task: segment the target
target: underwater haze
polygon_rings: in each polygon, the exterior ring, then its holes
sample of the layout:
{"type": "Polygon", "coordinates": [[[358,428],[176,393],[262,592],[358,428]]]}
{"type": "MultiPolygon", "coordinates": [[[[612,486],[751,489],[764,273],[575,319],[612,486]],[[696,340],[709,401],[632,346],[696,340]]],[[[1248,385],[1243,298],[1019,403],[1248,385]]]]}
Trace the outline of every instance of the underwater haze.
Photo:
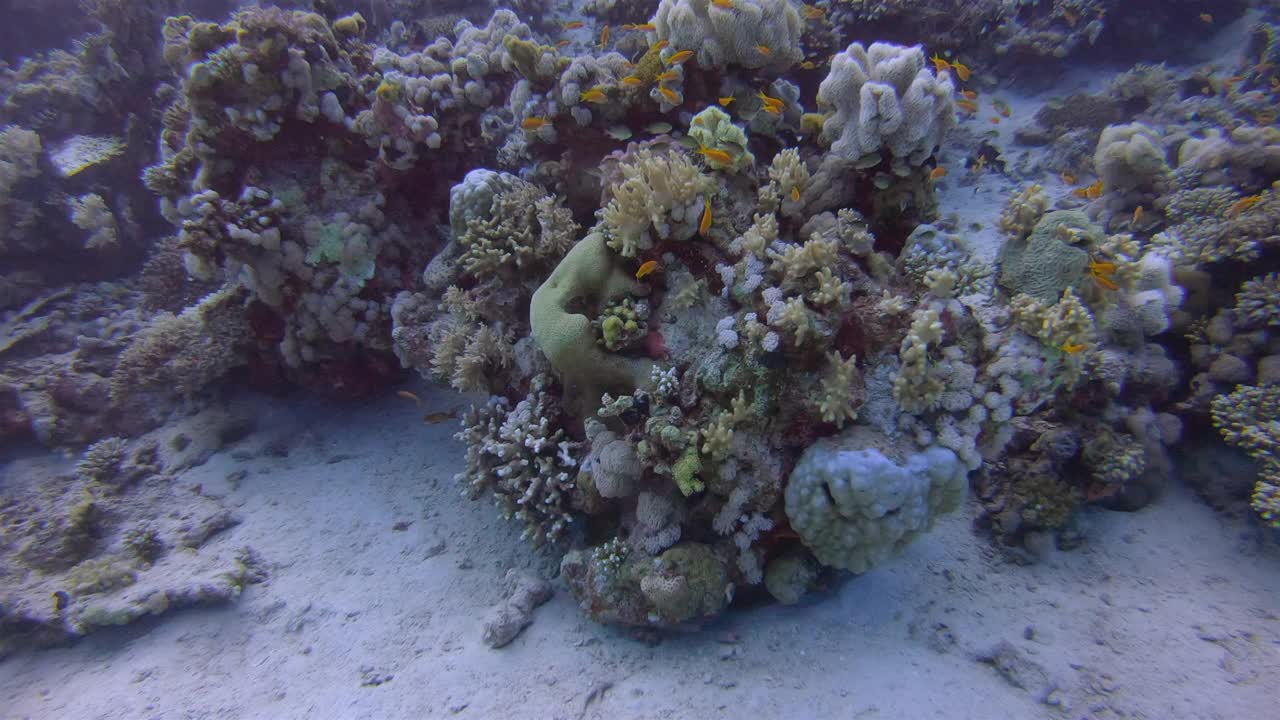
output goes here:
{"type": "Polygon", "coordinates": [[[1278,0],[244,0],[10,0],[0,32],[0,720],[545,718],[551,720],[710,718],[1249,720],[1275,717],[1280,681],[1280,9],[1278,0]]]}

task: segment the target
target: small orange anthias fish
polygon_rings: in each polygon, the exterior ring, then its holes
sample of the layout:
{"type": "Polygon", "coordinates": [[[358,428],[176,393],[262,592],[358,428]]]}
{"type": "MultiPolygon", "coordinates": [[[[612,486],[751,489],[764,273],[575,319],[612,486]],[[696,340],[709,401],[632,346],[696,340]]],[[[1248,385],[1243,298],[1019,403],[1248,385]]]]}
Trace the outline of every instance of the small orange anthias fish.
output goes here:
{"type": "Polygon", "coordinates": [[[693,57],[694,52],[690,50],[682,50],[675,53],[666,59],[665,62],[668,66],[681,64],[687,61],[693,57]]]}
{"type": "Polygon", "coordinates": [[[1103,181],[1099,180],[1087,186],[1076,189],[1072,191],[1073,196],[1084,199],[1088,199],[1092,200],[1097,199],[1101,196],[1104,186],[1103,181]]]}
{"type": "Polygon", "coordinates": [[[660,51],[666,48],[669,44],[669,40],[663,39],[655,43],[652,47],[655,51],[660,51]]]}
{"type": "Polygon", "coordinates": [[[817,20],[822,18],[826,15],[826,10],[807,4],[801,4],[802,13],[806,19],[813,20],[817,20]]]}
{"type": "Polygon", "coordinates": [[[696,151],[710,161],[727,165],[732,163],[733,159],[727,152],[713,148],[709,148],[704,145],[696,151]]]}
{"type": "Polygon", "coordinates": [[[624,85],[634,87],[643,86],[644,82],[642,78],[636,75],[633,75],[622,78],[620,82],[624,85]]]}
{"type": "Polygon", "coordinates": [[[1075,175],[1069,171],[1063,171],[1059,176],[1062,181],[1066,184],[1073,185],[1078,181],[1075,175]]]}
{"type": "Polygon", "coordinates": [[[1068,354],[1077,354],[1086,348],[1086,345],[1077,343],[1071,343],[1067,342],[1060,346],[1060,350],[1068,354]]]}
{"type": "Polygon", "coordinates": [[[709,196],[704,199],[704,210],[699,225],[699,235],[705,236],[711,227],[713,221],[710,201],[709,196]]]}
{"type": "Polygon", "coordinates": [[[791,197],[792,201],[798,202],[801,198],[801,194],[800,190],[798,186],[793,186],[791,193],[791,197]]]}
{"type": "Polygon", "coordinates": [[[586,102],[596,104],[602,104],[608,101],[607,95],[598,87],[583,92],[580,96],[580,102],[586,102]]]}
{"type": "Polygon", "coordinates": [[[716,100],[721,107],[726,107],[733,103],[735,99],[733,96],[727,96],[725,97],[720,97],[716,100]]]}
{"type": "Polygon", "coordinates": [[[1136,207],[1133,213],[1132,217],[1131,224],[1136,225],[1142,218],[1144,214],[1144,209],[1141,205],[1136,207]]]}
{"type": "Polygon", "coordinates": [[[711,4],[718,8],[725,9],[734,9],[734,5],[732,0],[711,0],[711,4]]]}
{"type": "Polygon", "coordinates": [[[1099,261],[1091,258],[1089,264],[1089,272],[1094,281],[1100,286],[1108,290],[1118,290],[1119,286],[1110,278],[1116,270],[1116,266],[1113,262],[1099,261]]]}
{"type": "Polygon", "coordinates": [[[421,399],[415,394],[406,390],[400,390],[396,393],[398,397],[414,401],[419,406],[421,406],[421,399]]]}
{"type": "Polygon", "coordinates": [[[1007,118],[1011,116],[1011,110],[1008,104],[1002,100],[998,99],[993,99],[991,104],[993,109],[997,111],[1002,117],[1007,118]]]}
{"type": "Polygon", "coordinates": [[[1228,209],[1226,213],[1229,216],[1235,216],[1250,209],[1259,203],[1263,199],[1259,193],[1258,195],[1248,196],[1241,199],[1233,203],[1228,209]]]}
{"type": "Polygon", "coordinates": [[[819,66],[814,62],[809,60],[805,60],[799,63],[799,68],[806,70],[812,70],[817,68],[819,66]]]}
{"type": "Polygon", "coordinates": [[[1001,117],[992,116],[994,117],[989,118],[990,123],[993,124],[999,124],[1001,119],[999,118],[1001,117]]]}
{"type": "Polygon", "coordinates": [[[610,35],[610,25],[604,25],[600,36],[599,45],[600,49],[604,49],[609,41],[610,35]]]}
{"type": "Polygon", "coordinates": [[[936,72],[942,72],[951,69],[951,64],[946,60],[940,57],[935,53],[929,60],[933,65],[936,72]]]}
{"type": "Polygon", "coordinates": [[[967,82],[971,76],[971,69],[958,61],[953,61],[950,65],[952,70],[956,72],[957,77],[962,81],[967,82]]]}
{"type": "Polygon", "coordinates": [[[658,74],[655,78],[658,82],[666,82],[680,78],[680,74],[673,70],[668,70],[658,74]]]}
{"type": "Polygon", "coordinates": [[[976,91],[970,89],[967,89],[960,91],[960,95],[966,99],[972,101],[977,99],[979,95],[976,91]]]}
{"type": "Polygon", "coordinates": [[[544,117],[527,117],[521,123],[521,127],[526,130],[536,130],[541,128],[548,124],[549,121],[544,117]]]}
{"type": "Polygon", "coordinates": [[[979,109],[975,102],[968,100],[960,100],[956,102],[957,107],[968,113],[977,113],[979,109]]]}
{"type": "Polygon", "coordinates": [[[657,90],[667,102],[673,105],[679,105],[682,101],[682,97],[674,91],[665,87],[658,87],[657,90]]]}
{"type": "Polygon", "coordinates": [[[768,57],[772,55],[773,53],[772,49],[768,46],[763,44],[759,44],[754,48],[762,55],[768,57]]]}
{"type": "Polygon", "coordinates": [[[578,21],[574,20],[576,21],[571,21],[562,23],[562,28],[565,30],[571,30],[578,29],[584,27],[584,23],[582,21],[578,21]]]}
{"type": "Polygon", "coordinates": [[[659,268],[659,263],[655,260],[648,260],[640,265],[635,274],[636,279],[642,279],[659,268]]]}
{"type": "Polygon", "coordinates": [[[930,180],[937,180],[942,178],[946,176],[947,172],[946,167],[938,166],[932,170],[929,176],[930,180]]]}
{"type": "Polygon", "coordinates": [[[424,416],[424,422],[431,424],[437,424],[447,420],[456,419],[459,415],[459,411],[457,407],[447,411],[430,413],[424,416]]]}

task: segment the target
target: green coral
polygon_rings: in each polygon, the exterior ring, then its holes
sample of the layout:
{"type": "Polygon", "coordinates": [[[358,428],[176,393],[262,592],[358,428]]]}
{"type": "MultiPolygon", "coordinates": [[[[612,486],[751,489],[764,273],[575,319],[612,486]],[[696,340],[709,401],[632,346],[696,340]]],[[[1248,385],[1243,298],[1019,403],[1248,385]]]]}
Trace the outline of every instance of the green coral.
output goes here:
{"type": "Polygon", "coordinates": [[[636,344],[647,332],[645,321],[636,310],[635,303],[629,296],[618,302],[612,303],[606,307],[598,321],[600,326],[601,334],[600,341],[610,353],[624,350],[636,344]]]}
{"type": "Polygon", "coordinates": [[[1082,212],[1069,210],[1046,213],[1038,222],[1025,243],[1011,237],[1001,252],[999,284],[1014,293],[1024,293],[1046,305],[1054,305],[1068,288],[1080,289],[1088,277],[1090,250],[1106,241],[1104,232],[1082,212]]]}
{"type": "Polygon", "coordinates": [[[702,461],[695,445],[690,445],[672,468],[673,479],[683,495],[690,496],[705,489],[705,485],[699,476],[702,470],[702,461]]]}
{"type": "Polygon", "coordinates": [[[530,326],[536,343],[553,366],[567,381],[577,383],[593,398],[611,387],[623,387],[629,390],[643,386],[650,374],[652,363],[647,360],[628,358],[606,353],[597,346],[595,329],[589,317],[576,310],[577,307],[596,308],[629,295],[645,295],[646,291],[618,261],[606,245],[603,234],[594,231],[571,249],[552,273],[533,295],[530,308],[530,326]]]}
{"type": "Polygon", "coordinates": [[[733,124],[730,116],[714,105],[708,107],[693,117],[687,134],[703,148],[725,152],[732,159],[727,163],[705,156],[706,163],[712,168],[718,170],[729,170],[735,173],[754,165],[754,157],[748,150],[748,139],[743,129],[733,124]]]}

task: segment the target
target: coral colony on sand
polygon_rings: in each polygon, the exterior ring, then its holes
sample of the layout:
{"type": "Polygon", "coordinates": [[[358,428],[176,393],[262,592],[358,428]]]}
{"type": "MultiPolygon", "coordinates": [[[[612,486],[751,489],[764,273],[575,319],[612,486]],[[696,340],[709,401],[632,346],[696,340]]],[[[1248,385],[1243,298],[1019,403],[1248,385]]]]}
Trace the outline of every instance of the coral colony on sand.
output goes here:
{"type": "MultiPolygon", "coordinates": [[[[1000,75],[1024,63],[1048,68],[1101,42],[1137,42],[1154,33],[1186,34],[1195,10],[1103,0],[1041,4],[1013,15],[999,2],[793,2],[789,0],[590,0],[574,15],[533,0],[471,18],[389,1],[380,17],[327,1],[309,10],[175,2],[193,15],[98,0],[85,4],[98,27],[69,50],[34,51],[0,76],[0,437],[86,450],[75,474],[29,490],[2,487],[6,593],[0,596],[0,647],[82,633],[181,603],[232,596],[261,573],[251,553],[223,559],[207,583],[156,589],[152,568],[178,563],[171,547],[197,548],[209,534],[136,515],[135,494],[165,502],[166,455],[142,437],[176,409],[206,401],[215,380],[363,396],[416,371],[458,390],[490,394],[462,418],[465,492],[491,500],[561,561],[563,579],[586,611],[599,620],[648,627],[699,623],[746,596],[794,603],[841,571],[864,573],[902,550],[975,489],[983,528],[1019,558],[1031,539],[1078,544],[1084,505],[1137,510],[1159,495],[1186,427],[1205,451],[1247,454],[1257,477],[1247,498],[1260,522],[1280,527],[1280,280],[1280,152],[1277,17],[1256,19],[1239,63],[1179,70],[1140,64],[1095,90],[1052,100],[1007,137],[994,130],[1012,111],[999,96],[1000,75]],[[938,213],[942,183],[972,184],[995,172],[1012,181],[992,252],[978,253],[971,228],[938,213]]],[[[510,640],[548,591],[523,579],[509,609],[491,623],[496,645],[510,640]]],[[[1238,16],[1242,6],[1223,3],[1218,22],[1238,16]]],[[[232,522],[211,505],[207,523],[232,522]]]]}

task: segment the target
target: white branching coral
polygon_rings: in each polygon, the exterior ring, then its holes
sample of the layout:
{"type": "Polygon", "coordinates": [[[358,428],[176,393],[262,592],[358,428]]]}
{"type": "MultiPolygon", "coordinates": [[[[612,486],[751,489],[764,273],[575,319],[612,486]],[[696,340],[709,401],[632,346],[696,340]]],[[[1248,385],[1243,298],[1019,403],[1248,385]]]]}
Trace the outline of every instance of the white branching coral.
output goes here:
{"type": "Polygon", "coordinates": [[[861,376],[856,366],[856,355],[843,360],[837,352],[827,353],[828,364],[818,403],[818,407],[823,421],[840,427],[857,418],[858,409],[864,399],[861,376]]]}
{"type": "Polygon", "coordinates": [[[527,525],[523,535],[538,544],[557,541],[573,521],[570,512],[571,492],[575,485],[581,443],[570,440],[560,421],[563,413],[549,391],[550,380],[542,375],[533,379],[530,394],[512,408],[506,399],[494,396],[483,408],[472,407],[467,413],[457,438],[467,444],[466,469],[455,478],[466,485],[468,495],[474,499],[486,492],[491,492],[504,518],[518,517],[527,525]]]}
{"type": "Polygon", "coordinates": [[[731,453],[734,432],[734,428],[749,419],[751,414],[750,404],[745,397],[745,393],[740,391],[739,395],[731,402],[731,408],[727,410],[719,410],[713,423],[702,431],[703,443],[701,449],[702,453],[710,456],[717,461],[725,459],[731,453]]]}
{"type": "Polygon", "coordinates": [[[803,58],[800,41],[802,23],[796,8],[787,0],[735,0],[731,8],[716,6],[708,0],[662,0],[653,19],[658,40],[668,40],[672,51],[688,49],[697,52],[699,67],[722,68],[728,65],[782,72],[803,58]]]}
{"type": "Polygon", "coordinates": [[[543,193],[537,186],[514,177],[504,176],[505,188],[494,195],[488,212],[470,217],[465,224],[465,230],[457,239],[463,250],[459,261],[466,272],[482,280],[492,277],[514,278],[539,266],[558,261],[573,243],[577,228],[568,209],[560,207],[556,199],[543,193]]]}
{"type": "Polygon", "coordinates": [[[650,249],[657,240],[688,240],[697,231],[705,196],[715,189],[715,182],[703,173],[684,155],[675,151],[663,152],[642,148],[619,165],[624,180],[610,188],[612,198],[599,214],[609,246],[624,256],[633,257],[640,251],[650,249]]]}

